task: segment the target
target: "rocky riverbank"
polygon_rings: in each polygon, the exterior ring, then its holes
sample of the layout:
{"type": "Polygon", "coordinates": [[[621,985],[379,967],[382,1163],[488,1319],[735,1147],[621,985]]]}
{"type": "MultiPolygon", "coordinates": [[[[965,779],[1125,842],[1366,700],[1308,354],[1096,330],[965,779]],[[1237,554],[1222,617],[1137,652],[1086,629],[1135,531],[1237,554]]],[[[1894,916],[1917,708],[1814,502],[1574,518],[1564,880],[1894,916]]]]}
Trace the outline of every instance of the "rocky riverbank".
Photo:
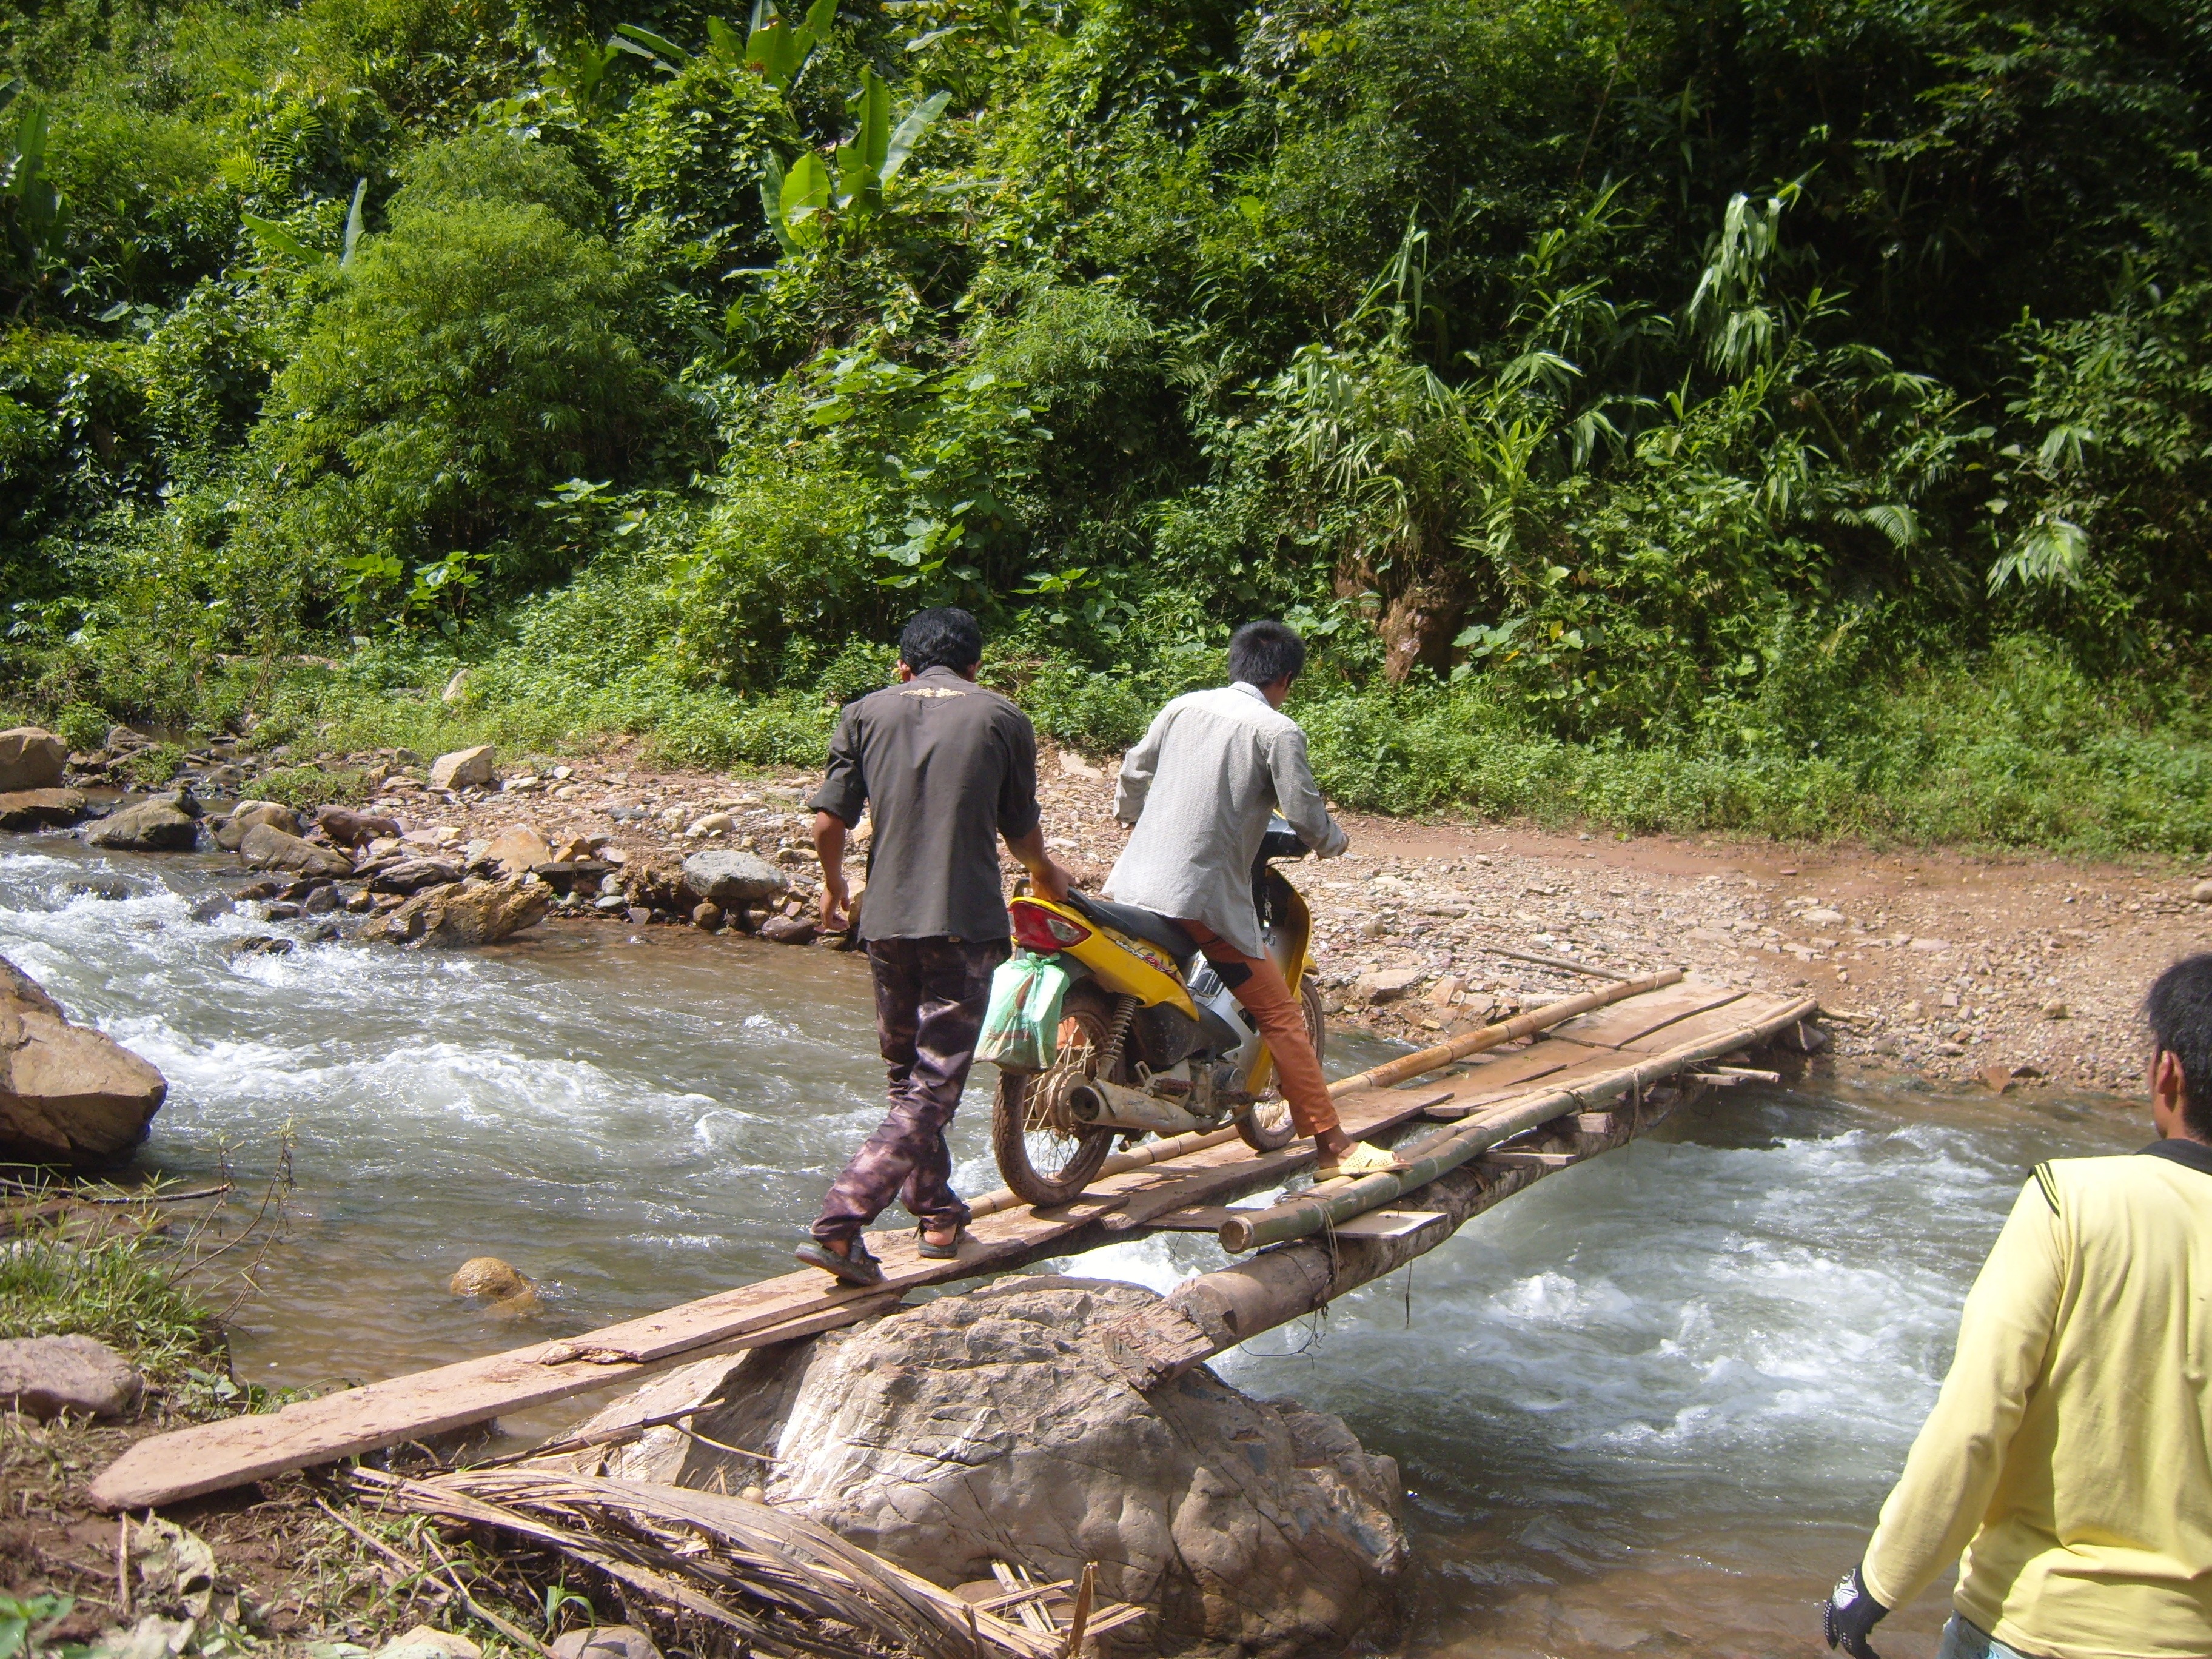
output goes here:
{"type": "MultiPolygon", "coordinates": [[[[1632,973],[1674,963],[1753,988],[1809,989],[1835,1017],[1843,1052],[2008,1089],[2053,1079],[2075,1087],[2130,1090],[2140,1064],[2136,1007],[2153,974],[2212,937],[2212,884],[2172,865],[2084,866],[2053,860],[1656,838],[1620,841],[1451,820],[1416,823],[1352,817],[1349,855],[1292,871],[1317,917],[1316,952],[1335,1019],[1418,1043],[1590,982],[1562,962],[1632,973]]],[[[539,889],[551,922],[756,929],[788,944],[811,943],[817,888],[804,773],[739,778],[656,768],[629,745],[550,763],[467,750],[431,760],[404,751],[304,754],[238,741],[178,757],[175,782],[246,799],[270,774],[320,768],[361,798],[350,814],[295,819],[299,840],[348,858],[343,875],[282,867],[240,893],[276,921],[332,909],[383,919],[427,889],[502,881],[539,889]],[[751,854],[779,879],[714,899],[685,871],[685,860],[705,850],[751,854]]],[[[1041,782],[1049,845],[1088,883],[1102,882],[1127,834],[1111,817],[1112,764],[1048,753],[1041,782]]],[[[68,775],[47,780],[65,795],[144,773],[145,739],[118,730],[102,750],[68,757],[68,775]]],[[[52,830],[57,808],[0,799],[0,821],[52,830]]],[[[308,855],[288,842],[269,844],[295,864],[308,855]]]]}

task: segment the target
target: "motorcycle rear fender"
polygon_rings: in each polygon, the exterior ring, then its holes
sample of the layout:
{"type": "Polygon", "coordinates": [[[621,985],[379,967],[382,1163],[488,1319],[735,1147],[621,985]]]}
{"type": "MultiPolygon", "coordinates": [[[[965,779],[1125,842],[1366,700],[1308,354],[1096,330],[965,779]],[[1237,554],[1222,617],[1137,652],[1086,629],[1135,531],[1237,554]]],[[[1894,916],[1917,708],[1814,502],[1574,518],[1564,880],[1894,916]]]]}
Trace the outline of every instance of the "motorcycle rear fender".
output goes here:
{"type": "Polygon", "coordinates": [[[1154,946],[1101,926],[1066,905],[1031,895],[1013,899],[1014,906],[1030,906],[1057,916],[1089,933],[1079,945],[1060,947],[1062,954],[1081,963],[1108,991],[1136,997],[1143,1007],[1165,1004],[1197,1020],[1200,1013],[1168,957],[1154,946]]]}

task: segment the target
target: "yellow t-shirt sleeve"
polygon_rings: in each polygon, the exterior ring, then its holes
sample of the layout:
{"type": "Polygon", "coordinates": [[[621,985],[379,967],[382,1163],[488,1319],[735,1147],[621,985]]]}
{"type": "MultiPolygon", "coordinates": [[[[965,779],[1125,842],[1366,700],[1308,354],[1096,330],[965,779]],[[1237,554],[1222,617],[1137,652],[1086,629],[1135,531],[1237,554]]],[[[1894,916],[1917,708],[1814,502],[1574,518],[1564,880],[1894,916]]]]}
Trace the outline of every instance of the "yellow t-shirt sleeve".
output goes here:
{"type": "Polygon", "coordinates": [[[1885,1607],[1894,1608],[1907,1603],[1958,1560],[1980,1526],[1996,1490],[2006,1451],[2043,1367],[2064,1277],[2064,1249],[2054,1188],[2039,1178],[2024,1187],[1964,1304],[1954,1357],[1934,1409],[1914,1442],[1900,1478],[1884,1504],[1862,1568],[1867,1590],[1885,1607]]]}

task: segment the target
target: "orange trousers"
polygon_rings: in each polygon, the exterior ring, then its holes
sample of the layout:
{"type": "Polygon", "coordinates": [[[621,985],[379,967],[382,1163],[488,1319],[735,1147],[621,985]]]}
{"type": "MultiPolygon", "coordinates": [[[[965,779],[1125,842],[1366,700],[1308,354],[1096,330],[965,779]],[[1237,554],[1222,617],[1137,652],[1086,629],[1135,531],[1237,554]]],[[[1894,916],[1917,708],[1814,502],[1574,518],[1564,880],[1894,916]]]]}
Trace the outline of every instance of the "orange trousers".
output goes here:
{"type": "Polygon", "coordinates": [[[1263,1035],[1297,1134],[1310,1137],[1339,1127],[1338,1118],[1297,999],[1272,958],[1247,957],[1201,923],[1183,919],[1179,924],[1190,934],[1263,1035]]]}

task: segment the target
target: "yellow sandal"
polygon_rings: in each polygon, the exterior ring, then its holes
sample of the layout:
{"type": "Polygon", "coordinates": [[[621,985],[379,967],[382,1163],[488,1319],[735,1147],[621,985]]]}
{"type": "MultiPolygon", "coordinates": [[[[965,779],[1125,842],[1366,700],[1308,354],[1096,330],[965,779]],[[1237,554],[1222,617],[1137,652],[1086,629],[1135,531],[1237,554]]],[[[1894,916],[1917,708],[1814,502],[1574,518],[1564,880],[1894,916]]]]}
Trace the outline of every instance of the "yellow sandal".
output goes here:
{"type": "Polygon", "coordinates": [[[1313,1172],[1316,1182],[1343,1177],[1352,1178],[1400,1170],[1404,1168],[1390,1152],[1365,1142],[1355,1142],[1336,1160],[1318,1162],[1313,1172]]]}

